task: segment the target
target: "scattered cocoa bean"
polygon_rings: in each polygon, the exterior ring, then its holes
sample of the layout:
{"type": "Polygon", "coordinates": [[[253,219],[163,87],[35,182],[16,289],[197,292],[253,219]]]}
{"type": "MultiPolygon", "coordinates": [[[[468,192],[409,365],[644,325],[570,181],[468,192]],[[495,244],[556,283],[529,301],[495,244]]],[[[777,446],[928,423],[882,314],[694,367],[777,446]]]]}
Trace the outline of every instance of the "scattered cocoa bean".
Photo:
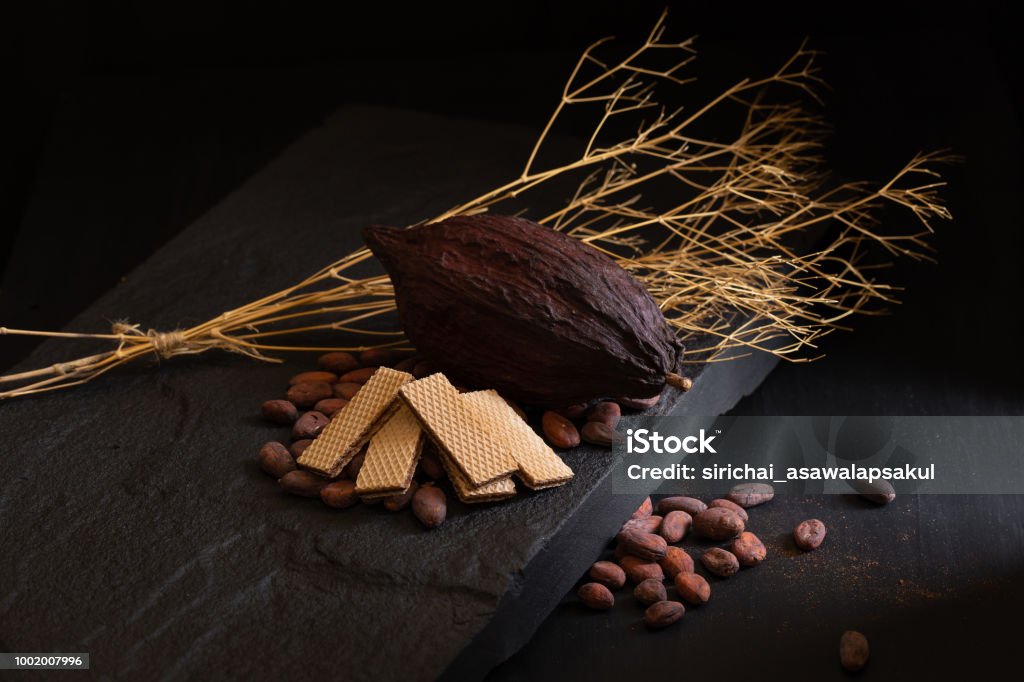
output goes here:
{"type": "Polygon", "coordinates": [[[679,602],[665,600],[653,604],[646,609],[644,619],[647,626],[653,629],[661,629],[669,626],[680,620],[685,612],[685,607],[679,602]]]}
{"type": "Polygon", "coordinates": [[[692,516],[685,511],[677,510],[668,513],[664,517],[657,532],[669,543],[675,543],[681,541],[685,536],[692,523],[692,516]]]}
{"type": "Polygon", "coordinates": [[[419,486],[415,481],[412,481],[409,487],[405,492],[388,497],[384,499],[383,506],[388,510],[394,512],[400,511],[404,509],[410,504],[413,497],[419,486]]]}
{"type": "Polygon", "coordinates": [[[711,589],[706,579],[702,575],[690,572],[688,573],[680,573],[675,576],[674,583],[678,593],[686,601],[695,605],[700,605],[708,602],[711,595],[711,589]]]}
{"type": "Polygon", "coordinates": [[[810,551],[819,547],[822,543],[826,535],[827,530],[825,524],[819,520],[814,519],[804,521],[797,525],[793,532],[794,541],[798,548],[805,551],[810,551]]]}
{"type": "Polygon", "coordinates": [[[693,529],[699,536],[709,539],[719,541],[733,538],[745,530],[745,525],[741,518],[730,510],[720,507],[708,509],[696,516],[693,521],[693,529]]]}
{"type": "Polygon", "coordinates": [[[875,481],[857,481],[852,484],[854,488],[862,498],[879,505],[886,505],[895,499],[896,493],[892,485],[888,481],[880,480],[875,481]]]}
{"type": "Polygon", "coordinates": [[[624,571],[628,579],[636,585],[646,579],[651,579],[664,580],[664,571],[658,563],[647,561],[631,555],[626,555],[617,561],[624,571]]]}
{"type": "Polygon", "coordinates": [[[588,573],[588,575],[592,580],[602,584],[611,589],[618,589],[624,586],[626,579],[626,575],[623,569],[618,565],[609,561],[598,561],[593,564],[588,573]]]}
{"type": "Polygon", "coordinates": [[[318,497],[322,489],[331,482],[328,479],[322,478],[304,470],[294,470],[287,473],[282,477],[278,481],[281,487],[287,492],[295,495],[307,497],[318,497]]]}
{"type": "Polygon", "coordinates": [[[513,401],[504,398],[505,401],[513,410],[523,421],[527,421],[527,416],[525,412],[518,404],[513,401]]]}
{"type": "Polygon", "coordinates": [[[422,455],[419,461],[419,471],[427,478],[431,480],[438,481],[442,480],[446,478],[446,473],[439,458],[435,455],[431,453],[422,455]]]}
{"type": "Polygon", "coordinates": [[[733,542],[730,548],[732,553],[736,556],[741,566],[748,567],[755,566],[760,563],[766,558],[767,552],[766,548],[762,541],[753,533],[744,531],[733,542]]]}
{"type": "Polygon", "coordinates": [[[265,401],[261,406],[261,416],[268,421],[278,424],[289,425],[293,424],[298,415],[298,411],[295,405],[287,400],[276,399],[265,401]]]}
{"type": "Polygon", "coordinates": [[[412,373],[415,379],[425,378],[437,372],[438,370],[434,364],[426,360],[422,360],[415,365],[412,373]]]}
{"type": "Polygon", "coordinates": [[[298,407],[307,409],[312,407],[320,400],[327,398],[333,397],[332,385],[325,382],[301,382],[290,387],[287,392],[286,396],[288,400],[298,407]]]}
{"type": "Polygon", "coordinates": [[[359,367],[359,362],[351,353],[340,351],[327,353],[319,357],[318,362],[319,366],[324,370],[340,375],[359,367]]]}
{"type": "Polygon", "coordinates": [[[580,445],[580,434],[572,422],[553,411],[546,411],[542,418],[542,429],[550,444],[559,449],[568,449],[580,445]]]}
{"type": "Polygon", "coordinates": [[[288,448],[290,453],[294,459],[298,460],[306,448],[312,443],[312,439],[304,439],[293,442],[288,448]]]}
{"type": "Polygon", "coordinates": [[[720,498],[711,501],[708,505],[709,508],[715,508],[717,507],[729,509],[735,513],[742,519],[745,525],[749,520],[749,516],[746,510],[742,507],[728,499],[720,498]]]}
{"type": "Polygon", "coordinates": [[[415,367],[422,359],[414,356],[403,359],[394,365],[395,370],[412,374],[415,367]]]}
{"type": "Polygon", "coordinates": [[[588,608],[595,610],[608,610],[613,606],[615,601],[614,596],[606,586],[596,582],[593,582],[584,584],[580,587],[577,594],[582,604],[588,608]]]}
{"type": "Polygon", "coordinates": [[[736,556],[723,548],[715,547],[706,551],[700,556],[701,562],[709,572],[720,577],[728,577],[736,573],[739,569],[739,562],[736,556]]]}
{"type": "Polygon", "coordinates": [[[378,367],[383,366],[388,367],[392,367],[405,357],[406,353],[392,349],[372,348],[360,353],[359,358],[360,363],[365,367],[378,367]]]}
{"type": "Polygon", "coordinates": [[[367,382],[372,375],[377,371],[378,367],[366,367],[350,371],[344,374],[339,377],[339,382],[363,384],[367,382]]]}
{"type": "Polygon", "coordinates": [[[653,503],[651,498],[649,495],[634,512],[631,517],[633,519],[648,517],[652,515],[653,511],[653,503]]]}
{"type": "Polygon", "coordinates": [[[332,384],[338,381],[338,377],[335,373],[327,371],[306,371],[292,376],[289,380],[289,385],[295,385],[299,383],[317,383],[322,382],[332,384]]]}
{"type": "Polygon", "coordinates": [[[632,519],[625,522],[620,530],[633,530],[645,533],[654,533],[658,531],[663,521],[663,517],[656,515],[652,515],[644,518],[632,519]]]}
{"type": "Polygon", "coordinates": [[[334,415],[348,404],[348,400],[339,398],[327,398],[316,403],[314,410],[323,414],[329,418],[333,418],[334,415]]]}
{"type": "Polygon", "coordinates": [[[648,398],[642,398],[620,397],[615,400],[622,407],[634,410],[647,410],[657,405],[660,402],[661,392],[655,396],[648,398]]]}
{"type": "Polygon", "coordinates": [[[641,603],[647,606],[666,599],[667,595],[664,584],[661,580],[653,579],[646,579],[637,585],[634,589],[633,593],[635,598],[641,603]]]}
{"type": "Polygon", "coordinates": [[[619,437],[613,429],[603,422],[588,422],[583,425],[581,432],[582,440],[595,446],[606,448],[611,448],[613,444],[619,437]]]}
{"type": "Polygon", "coordinates": [[[613,429],[617,426],[621,418],[621,408],[617,403],[609,401],[603,401],[597,403],[589,409],[586,416],[587,421],[605,423],[609,428],[613,429]]]}
{"type": "Polygon", "coordinates": [[[623,547],[627,553],[647,561],[656,561],[665,555],[667,544],[664,538],[657,534],[628,529],[619,532],[616,537],[617,544],[623,547]]]}
{"type": "Polygon", "coordinates": [[[366,448],[364,447],[346,464],[341,473],[342,478],[344,478],[355,481],[357,478],[366,456],[366,448]]]}
{"type": "Polygon", "coordinates": [[[294,459],[285,446],[278,442],[267,442],[260,449],[258,456],[259,464],[262,470],[277,479],[279,479],[289,472],[296,469],[296,465],[294,459]]]}
{"type": "Polygon", "coordinates": [[[587,410],[588,404],[584,403],[578,403],[569,406],[553,410],[555,412],[569,420],[576,420],[583,417],[587,410]]]}
{"type": "Polygon", "coordinates": [[[303,414],[295,423],[292,430],[292,440],[314,439],[330,421],[324,414],[316,411],[310,411],[303,414]]]}
{"type": "Polygon", "coordinates": [[[667,549],[665,556],[658,562],[667,577],[674,579],[679,573],[692,573],[694,570],[694,563],[692,558],[686,551],[679,547],[672,546],[667,549]]]}
{"type": "Polygon", "coordinates": [[[345,382],[339,382],[334,385],[333,390],[334,396],[340,399],[351,400],[362,387],[363,384],[354,382],[347,381],[345,382]]]}
{"type": "Polygon", "coordinates": [[[726,498],[745,509],[769,502],[774,498],[774,489],[770,484],[762,483],[742,483],[734,486],[727,495],[726,498]]]}
{"type": "Polygon", "coordinates": [[[321,500],[327,505],[334,508],[342,509],[350,507],[359,502],[359,497],[355,491],[355,483],[350,480],[339,480],[330,483],[322,488],[320,491],[321,500]]]}
{"type": "Polygon", "coordinates": [[[657,508],[659,513],[664,515],[671,511],[684,511],[694,517],[703,512],[707,509],[707,505],[700,500],[692,497],[684,496],[672,496],[661,499],[658,503],[657,508]]]}
{"type": "Polygon", "coordinates": [[[868,661],[870,651],[868,640],[862,633],[855,631],[845,631],[840,639],[839,652],[841,666],[848,671],[855,672],[864,668],[868,661]]]}
{"type": "Polygon", "coordinates": [[[445,493],[441,489],[434,486],[427,485],[419,488],[415,493],[412,500],[412,510],[415,517],[425,526],[429,528],[435,528],[439,526],[445,521],[447,512],[447,505],[445,493]]]}

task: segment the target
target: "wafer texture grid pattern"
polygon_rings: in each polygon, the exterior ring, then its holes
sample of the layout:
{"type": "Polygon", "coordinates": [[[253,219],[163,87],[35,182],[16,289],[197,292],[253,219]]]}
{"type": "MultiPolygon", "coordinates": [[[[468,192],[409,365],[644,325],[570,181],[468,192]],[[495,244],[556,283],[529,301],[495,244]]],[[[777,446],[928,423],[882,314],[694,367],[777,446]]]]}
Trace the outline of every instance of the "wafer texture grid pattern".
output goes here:
{"type": "Polygon", "coordinates": [[[409,488],[422,450],[423,432],[416,417],[407,406],[400,402],[396,411],[371,439],[364,462],[359,472],[356,483],[356,493],[369,496],[403,493],[409,488]]]}

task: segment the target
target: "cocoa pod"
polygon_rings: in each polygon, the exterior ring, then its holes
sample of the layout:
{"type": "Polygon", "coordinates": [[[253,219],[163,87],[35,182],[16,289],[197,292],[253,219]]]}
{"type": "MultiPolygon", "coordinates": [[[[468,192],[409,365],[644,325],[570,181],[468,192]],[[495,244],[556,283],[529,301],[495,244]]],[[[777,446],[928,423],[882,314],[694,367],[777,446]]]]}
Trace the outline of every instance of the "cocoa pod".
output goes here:
{"type": "Polygon", "coordinates": [[[674,583],[677,591],[684,600],[695,605],[700,605],[708,602],[711,595],[711,589],[706,579],[702,575],[690,572],[688,573],[680,573],[675,576],[674,583]]]}
{"type": "Polygon", "coordinates": [[[667,577],[674,579],[679,573],[692,573],[694,570],[694,563],[692,557],[682,548],[673,546],[668,548],[664,557],[658,562],[667,577]]]}
{"type": "Polygon", "coordinates": [[[618,565],[609,561],[598,561],[593,564],[588,572],[588,577],[592,580],[602,584],[611,589],[618,589],[624,586],[626,579],[626,575],[623,569],[618,565]]]}
{"type": "Polygon", "coordinates": [[[359,502],[359,497],[355,491],[355,483],[350,480],[341,480],[332,482],[325,486],[320,491],[321,500],[329,507],[341,509],[351,507],[359,502]]]}
{"type": "Polygon", "coordinates": [[[660,391],[657,395],[647,398],[620,397],[615,400],[621,407],[629,409],[645,411],[656,406],[660,402],[661,396],[660,391]]]}
{"type": "Polygon", "coordinates": [[[651,516],[653,512],[653,503],[651,498],[649,495],[632,514],[631,519],[637,519],[651,516]]]}
{"type": "Polygon", "coordinates": [[[797,525],[793,532],[794,542],[799,549],[806,551],[810,551],[819,547],[822,543],[826,535],[827,529],[822,521],[815,519],[811,519],[804,521],[797,525]]]}
{"type": "Polygon", "coordinates": [[[656,515],[652,515],[644,518],[630,519],[624,523],[620,530],[632,530],[644,533],[654,533],[658,531],[664,518],[656,515]]]}
{"type": "Polygon", "coordinates": [[[289,472],[279,479],[279,485],[287,492],[295,495],[307,497],[318,497],[321,491],[330,481],[303,470],[295,470],[289,472]]]}
{"type": "Polygon", "coordinates": [[[752,507],[771,501],[774,496],[774,489],[770,484],[762,483],[742,483],[734,486],[726,496],[727,499],[746,509],[752,507]]]}
{"type": "Polygon", "coordinates": [[[851,484],[861,497],[878,505],[885,505],[894,500],[896,496],[895,490],[890,482],[883,480],[875,481],[856,481],[851,484]]]}
{"type": "Polygon", "coordinates": [[[708,508],[713,508],[717,507],[729,509],[742,519],[745,524],[749,521],[749,516],[745,509],[730,500],[722,498],[712,500],[708,505],[708,508]]]}
{"type": "Polygon", "coordinates": [[[658,563],[647,561],[631,555],[627,555],[618,560],[618,562],[629,580],[635,584],[637,584],[647,579],[664,580],[664,571],[658,563]]]}
{"type": "Polygon", "coordinates": [[[607,610],[614,606],[615,599],[614,596],[606,586],[596,582],[592,582],[584,584],[580,587],[577,594],[582,604],[588,608],[595,610],[607,610]]]}
{"type": "Polygon", "coordinates": [[[323,370],[331,372],[337,375],[343,374],[359,367],[359,361],[350,353],[342,351],[330,352],[320,356],[318,360],[318,364],[323,370]]]}
{"type": "Polygon", "coordinates": [[[419,461],[419,470],[426,478],[436,481],[444,480],[447,476],[446,472],[443,467],[439,458],[435,454],[431,453],[422,455],[419,461]]]}
{"type": "Polygon", "coordinates": [[[741,566],[748,567],[755,566],[760,563],[766,558],[767,552],[766,548],[762,541],[753,533],[744,531],[733,542],[730,548],[731,552],[735,555],[741,566]]]}
{"type": "Polygon", "coordinates": [[[374,226],[364,230],[364,240],[390,274],[405,334],[420,351],[456,382],[493,388],[512,399],[538,405],[566,405],[583,402],[611,393],[643,397],[659,392],[679,362],[683,348],[654,299],[640,283],[604,253],[572,237],[522,218],[484,214],[457,217],[407,229],[374,226]]]}
{"type": "Polygon", "coordinates": [[[355,481],[357,478],[366,456],[366,448],[364,447],[346,464],[341,473],[341,477],[344,478],[355,481]]]}
{"type": "Polygon", "coordinates": [[[291,402],[287,400],[276,399],[265,401],[261,406],[261,416],[268,421],[278,424],[286,425],[290,425],[294,423],[298,415],[298,411],[295,405],[291,402]]]}
{"type": "Polygon", "coordinates": [[[407,353],[391,349],[377,348],[372,348],[359,353],[359,363],[365,367],[392,367],[405,357],[407,353]]]}
{"type": "Polygon", "coordinates": [[[684,511],[678,510],[667,513],[662,520],[657,532],[669,543],[675,543],[681,541],[685,536],[692,523],[692,519],[691,515],[684,511]]]}
{"type": "Polygon", "coordinates": [[[701,562],[709,572],[720,577],[728,577],[736,573],[740,567],[739,562],[736,556],[723,548],[716,547],[707,550],[700,557],[701,562]]]}
{"type": "Polygon", "coordinates": [[[287,392],[286,396],[288,400],[298,407],[306,409],[310,408],[320,400],[327,398],[333,397],[333,392],[332,385],[325,382],[301,382],[290,387],[287,392]]]}
{"type": "Polygon", "coordinates": [[[659,535],[628,529],[619,532],[616,537],[617,544],[622,547],[626,553],[648,561],[656,561],[665,555],[667,544],[664,538],[659,535]]]}
{"type": "Polygon", "coordinates": [[[415,517],[425,526],[429,528],[435,528],[439,526],[445,521],[447,512],[447,503],[445,493],[437,487],[427,485],[419,488],[415,493],[412,500],[412,510],[415,517]]]}
{"type": "Polygon", "coordinates": [[[315,383],[322,382],[332,384],[338,381],[338,375],[332,372],[326,371],[307,371],[295,375],[290,378],[288,382],[290,386],[300,383],[315,383]]]}
{"type": "Polygon", "coordinates": [[[324,414],[314,411],[309,411],[302,415],[295,423],[292,430],[292,440],[314,439],[330,421],[324,414]]]}
{"type": "Polygon", "coordinates": [[[288,449],[290,454],[297,460],[301,457],[305,449],[312,443],[312,439],[304,439],[293,442],[288,449]]]}
{"type": "Polygon", "coordinates": [[[653,604],[646,609],[644,617],[645,624],[650,628],[655,629],[661,629],[669,626],[680,620],[683,616],[685,612],[685,607],[679,602],[663,600],[653,604]]]}
{"type": "Polygon", "coordinates": [[[588,407],[588,403],[577,403],[563,408],[551,410],[570,420],[576,420],[582,418],[586,412],[588,407]]]}
{"type": "Polygon", "coordinates": [[[635,598],[642,604],[647,606],[666,599],[667,595],[664,584],[661,580],[653,579],[646,579],[637,585],[634,589],[633,593],[635,598]]]}
{"type": "Polygon", "coordinates": [[[333,392],[335,397],[340,399],[351,400],[362,387],[363,383],[357,383],[348,381],[336,383],[333,388],[333,392]]]}
{"type": "Polygon", "coordinates": [[[364,367],[349,371],[339,377],[339,382],[344,382],[362,384],[366,383],[373,374],[377,371],[378,367],[364,367]]]}
{"type": "Polygon", "coordinates": [[[564,417],[553,411],[546,411],[542,418],[542,429],[548,441],[554,448],[567,449],[580,445],[580,435],[574,424],[564,417]]]}
{"type": "Polygon", "coordinates": [[[296,465],[294,459],[285,446],[278,442],[267,442],[260,449],[258,456],[259,464],[262,470],[277,479],[279,479],[289,472],[296,469],[296,465]]]}
{"type": "Polygon", "coordinates": [[[341,410],[348,404],[348,400],[337,398],[328,398],[317,402],[313,410],[319,412],[329,418],[333,418],[334,414],[341,410]]]}
{"type": "Polygon", "coordinates": [[[413,497],[419,486],[415,481],[412,481],[409,487],[405,492],[388,497],[384,499],[383,505],[388,511],[396,512],[406,508],[410,504],[413,497]]]}
{"type": "Polygon", "coordinates": [[[840,662],[843,668],[851,672],[855,672],[864,668],[867,664],[870,652],[868,640],[862,633],[855,631],[845,631],[840,639],[839,650],[840,662]]]}
{"type": "Polygon", "coordinates": [[[605,423],[610,429],[614,429],[618,424],[621,418],[621,408],[617,403],[609,401],[603,401],[597,403],[589,409],[586,416],[587,421],[605,423]]]}
{"type": "Polygon", "coordinates": [[[693,521],[693,529],[699,536],[709,539],[719,541],[733,538],[745,530],[745,525],[741,518],[729,509],[718,507],[708,509],[696,516],[693,521]]]}
{"type": "Polygon", "coordinates": [[[596,446],[607,448],[611,448],[613,444],[619,437],[613,429],[603,422],[591,422],[587,421],[583,426],[580,433],[583,441],[596,446]]]}
{"type": "Polygon", "coordinates": [[[707,505],[700,500],[692,497],[684,496],[672,496],[661,499],[658,503],[657,508],[659,513],[664,515],[672,511],[686,511],[691,517],[695,517],[707,509],[707,505]]]}

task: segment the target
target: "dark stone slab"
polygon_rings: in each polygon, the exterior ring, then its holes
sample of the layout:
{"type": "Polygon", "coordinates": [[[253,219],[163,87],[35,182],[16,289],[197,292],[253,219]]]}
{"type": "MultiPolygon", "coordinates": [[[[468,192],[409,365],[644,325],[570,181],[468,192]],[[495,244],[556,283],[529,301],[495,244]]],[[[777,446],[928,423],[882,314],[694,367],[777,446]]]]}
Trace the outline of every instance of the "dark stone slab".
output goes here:
{"type": "MultiPolygon", "coordinates": [[[[410,516],[364,506],[338,513],[315,501],[287,497],[253,462],[259,444],[284,435],[255,417],[259,402],[282,391],[289,374],[312,363],[311,355],[274,367],[223,354],[129,367],[72,391],[0,404],[1,459],[7,471],[0,485],[0,576],[0,649],[7,651],[89,651],[94,675],[135,679],[216,677],[254,679],[372,678],[376,680],[432,678],[445,670],[478,676],[520,647],[638,499],[608,493],[611,454],[581,448],[566,456],[577,475],[570,485],[496,505],[469,509],[455,503],[444,527],[428,533],[410,516]]],[[[168,329],[199,321],[284,286],[356,246],[360,229],[368,223],[409,224],[511,176],[534,134],[523,129],[376,109],[346,109],[305,138],[168,244],[68,327],[92,331],[126,315],[146,328],[168,329]]],[[[670,393],[660,409],[726,410],[770,370],[769,358],[709,368],[684,400],[670,393]]],[[[70,345],[45,343],[22,368],[66,359],[70,345]]]]}

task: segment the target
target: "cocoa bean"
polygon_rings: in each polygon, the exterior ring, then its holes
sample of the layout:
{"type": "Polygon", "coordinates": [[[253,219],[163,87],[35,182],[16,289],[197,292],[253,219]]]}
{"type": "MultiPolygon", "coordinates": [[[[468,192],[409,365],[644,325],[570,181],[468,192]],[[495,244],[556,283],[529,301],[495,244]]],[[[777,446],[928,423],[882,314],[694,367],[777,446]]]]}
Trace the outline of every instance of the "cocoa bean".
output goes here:
{"type": "Polygon", "coordinates": [[[301,382],[290,387],[287,392],[286,396],[288,400],[298,407],[307,409],[312,407],[319,401],[323,399],[333,397],[332,385],[325,382],[301,382]]]}
{"type": "Polygon", "coordinates": [[[708,602],[711,595],[711,589],[706,579],[702,576],[698,574],[690,572],[691,573],[680,573],[675,576],[674,583],[677,591],[684,600],[695,605],[700,605],[708,602]]]}
{"type": "Polygon", "coordinates": [[[580,435],[575,426],[570,421],[553,411],[546,411],[542,418],[542,429],[547,439],[552,446],[561,449],[568,449],[580,445],[580,435]]]}
{"type": "Polygon", "coordinates": [[[870,652],[868,640],[862,633],[855,631],[845,631],[840,639],[839,650],[840,662],[843,668],[854,673],[864,668],[867,664],[870,652]]]}
{"type": "Polygon", "coordinates": [[[307,497],[318,497],[322,489],[331,482],[328,479],[322,478],[304,470],[295,470],[287,473],[282,477],[278,481],[281,487],[287,492],[295,495],[307,497]]]}
{"type": "Polygon", "coordinates": [[[447,476],[446,472],[443,467],[439,458],[435,455],[431,453],[422,455],[419,461],[419,471],[427,478],[434,481],[444,480],[447,476]]]}
{"type": "Polygon", "coordinates": [[[733,542],[730,548],[732,553],[736,556],[741,566],[748,567],[755,566],[760,563],[766,558],[767,552],[766,548],[762,541],[753,533],[744,531],[733,542]]]}
{"type": "Polygon", "coordinates": [[[658,531],[664,518],[656,515],[652,515],[644,518],[631,519],[624,523],[620,530],[633,530],[645,533],[654,533],[658,531]]]}
{"type": "Polygon", "coordinates": [[[586,422],[581,429],[582,440],[590,444],[605,448],[611,448],[614,441],[618,440],[619,436],[613,429],[603,422],[586,422]]]}
{"type": "Polygon", "coordinates": [[[793,532],[794,541],[797,547],[805,551],[810,551],[819,547],[822,543],[826,535],[827,530],[824,523],[816,519],[811,519],[804,521],[797,525],[793,532]]]}
{"type": "Polygon", "coordinates": [[[621,418],[621,408],[617,403],[609,401],[603,401],[597,403],[589,409],[586,416],[587,421],[605,423],[609,428],[613,429],[617,426],[621,418]]]}
{"type": "Polygon", "coordinates": [[[646,579],[664,580],[664,574],[663,570],[659,564],[641,559],[631,555],[626,555],[617,561],[624,571],[628,579],[636,585],[646,579]]]}
{"type": "Polygon", "coordinates": [[[745,530],[745,525],[741,518],[730,510],[720,507],[708,509],[696,516],[693,521],[693,529],[699,536],[709,539],[719,541],[733,538],[745,530]]]}
{"type": "Polygon", "coordinates": [[[589,578],[594,581],[602,584],[611,589],[618,589],[624,586],[626,579],[626,575],[623,569],[618,565],[609,561],[598,561],[593,564],[588,573],[589,578]]]}
{"type": "Polygon", "coordinates": [[[289,380],[289,386],[301,383],[317,383],[322,382],[332,384],[338,381],[338,377],[335,373],[327,371],[307,371],[292,376],[289,380]]]}
{"type": "Polygon", "coordinates": [[[327,505],[333,508],[343,509],[353,506],[359,502],[359,497],[355,491],[355,483],[350,480],[339,480],[330,483],[322,488],[320,491],[321,500],[327,505]]]}
{"type": "Polygon", "coordinates": [[[686,511],[691,517],[695,517],[707,509],[707,505],[700,500],[692,497],[684,496],[672,496],[661,499],[658,503],[657,508],[659,513],[664,515],[671,511],[686,511]]]}
{"type": "Polygon", "coordinates": [[[329,418],[333,418],[334,415],[348,404],[348,400],[339,398],[327,398],[316,403],[314,410],[323,414],[329,418]]]}
{"type": "Polygon", "coordinates": [[[892,485],[888,481],[880,480],[875,481],[857,481],[852,484],[854,488],[862,498],[879,505],[886,505],[895,499],[896,493],[892,485]]]}
{"type": "Polygon", "coordinates": [[[384,499],[383,505],[388,511],[396,512],[406,508],[410,504],[413,497],[419,486],[415,481],[412,481],[409,487],[405,492],[388,497],[384,499]]]}
{"type": "Polygon", "coordinates": [[[657,405],[660,401],[661,397],[661,392],[656,395],[648,398],[619,397],[615,400],[621,407],[636,410],[645,411],[657,405]]]}
{"type": "Polygon", "coordinates": [[[730,552],[721,548],[716,547],[708,550],[703,553],[700,558],[702,563],[709,572],[720,577],[728,577],[736,573],[739,569],[739,562],[736,556],[730,552]]]}
{"type": "Polygon", "coordinates": [[[734,486],[727,495],[726,498],[745,509],[769,502],[774,498],[774,489],[770,484],[762,483],[742,483],[734,486]]]}
{"type": "Polygon", "coordinates": [[[527,416],[524,410],[516,403],[507,399],[504,400],[523,421],[527,421],[527,416]]]}
{"type": "Polygon", "coordinates": [[[565,407],[553,410],[555,412],[569,420],[576,420],[582,418],[585,413],[586,413],[588,405],[587,403],[578,403],[565,407]]]}
{"type": "Polygon", "coordinates": [[[434,364],[427,360],[422,360],[414,366],[412,374],[417,379],[424,378],[438,372],[437,368],[434,364]]]}
{"type": "Polygon", "coordinates": [[[619,532],[616,537],[617,544],[623,547],[627,553],[647,561],[655,561],[664,556],[667,549],[667,543],[663,537],[650,533],[628,529],[619,532]]]}
{"type": "Polygon", "coordinates": [[[421,360],[421,358],[413,356],[404,359],[398,362],[394,366],[395,370],[412,374],[415,367],[421,360]]]}
{"type": "Polygon", "coordinates": [[[293,440],[314,439],[330,421],[324,414],[316,411],[309,411],[299,417],[293,426],[292,433],[293,440]]]}
{"type": "Polygon", "coordinates": [[[339,382],[346,382],[362,384],[366,383],[373,374],[377,371],[378,367],[365,367],[349,371],[339,377],[339,382]]]}
{"type": "Polygon", "coordinates": [[[648,496],[634,512],[630,518],[635,519],[651,516],[653,512],[653,503],[651,497],[648,496]]]}
{"type": "Polygon", "coordinates": [[[341,399],[350,400],[354,398],[357,392],[361,389],[363,384],[347,381],[345,382],[339,382],[334,385],[333,392],[335,397],[341,399]]]}
{"type": "Polygon", "coordinates": [[[330,352],[320,356],[318,360],[319,366],[324,370],[340,375],[359,367],[359,362],[351,353],[341,351],[337,352],[330,352]]]}
{"type": "Polygon", "coordinates": [[[637,585],[634,589],[633,593],[635,598],[641,603],[647,606],[666,599],[667,595],[664,584],[661,580],[653,579],[646,579],[637,585]]]}
{"type": "Polygon", "coordinates": [[[285,446],[278,442],[267,442],[260,449],[258,456],[259,464],[262,470],[277,479],[279,479],[289,472],[296,469],[296,465],[294,459],[285,446]]]}
{"type": "Polygon", "coordinates": [[[287,400],[276,399],[265,401],[261,406],[261,416],[268,421],[278,424],[289,425],[293,424],[298,415],[298,411],[295,405],[291,402],[287,400]]]}
{"type": "Polygon", "coordinates": [[[366,456],[366,448],[364,447],[346,464],[341,473],[341,477],[344,478],[355,481],[357,478],[366,456]]]}
{"type": "Polygon", "coordinates": [[[580,587],[577,594],[582,604],[588,608],[595,610],[608,610],[613,606],[615,601],[614,596],[606,586],[596,582],[592,582],[584,584],[580,587]]]}
{"type": "Polygon", "coordinates": [[[658,562],[667,577],[674,579],[679,573],[692,573],[694,570],[694,563],[692,558],[686,551],[679,547],[672,546],[668,548],[664,557],[658,562]]]}
{"type": "Polygon", "coordinates": [[[365,367],[392,367],[405,357],[407,353],[391,349],[375,348],[371,348],[360,353],[359,358],[360,363],[365,367]]]}
{"type": "Polygon", "coordinates": [[[293,442],[288,448],[290,453],[296,461],[299,459],[306,448],[312,443],[312,439],[304,439],[293,442]]]}
{"type": "Polygon", "coordinates": [[[429,528],[435,528],[439,526],[445,521],[447,512],[447,505],[445,493],[439,488],[427,485],[419,488],[415,493],[412,500],[412,510],[415,517],[425,526],[429,528]]]}
{"type": "Polygon", "coordinates": [[[655,629],[661,629],[669,626],[680,620],[683,616],[685,612],[685,607],[679,602],[665,600],[654,603],[646,609],[644,617],[645,624],[650,628],[655,629]]]}
{"type": "Polygon", "coordinates": [[[709,508],[713,508],[717,507],[729,509],[735,513],[742,519],[745,524],[749,522],[749,516],[747,512],[744,508],[729,500],[723,498],[719,498],[711,501],[708,505],[709,508]]]}
{"type": "Polygon", "coordinates": [[[692,522],[692,516],[684,511],[678,510],[667,513],[661,522],[658,532],[668,543],[675,543],[681,541],[685,536],[692,522]]]}

